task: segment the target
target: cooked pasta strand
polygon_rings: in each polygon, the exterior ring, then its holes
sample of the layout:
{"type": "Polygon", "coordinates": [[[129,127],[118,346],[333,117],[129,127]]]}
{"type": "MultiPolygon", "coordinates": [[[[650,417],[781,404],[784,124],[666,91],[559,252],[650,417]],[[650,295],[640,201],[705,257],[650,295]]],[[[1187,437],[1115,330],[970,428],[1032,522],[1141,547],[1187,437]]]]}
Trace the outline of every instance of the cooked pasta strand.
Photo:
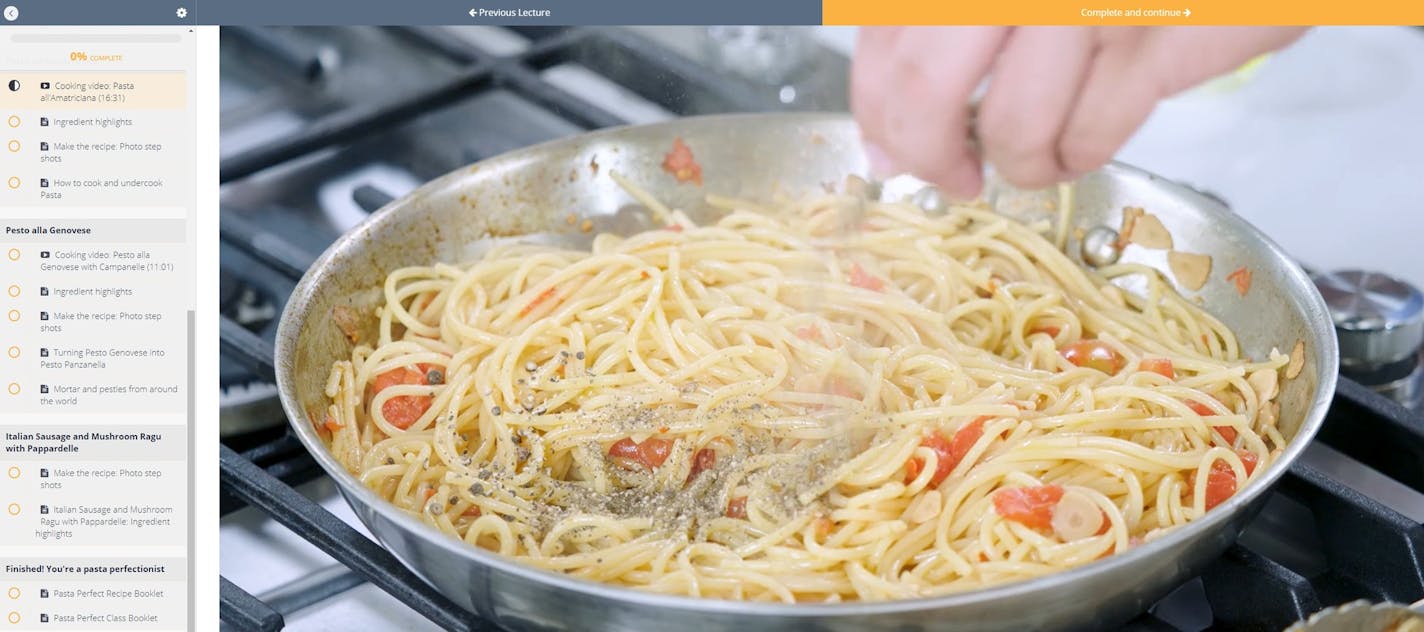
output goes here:
{"type": "Polygon", "coordinates": [[[1258,362],[1243,358],[1232,331],[1175,292],[1149,268],[1124,264],[1091,271],[1076,266],[1040,232],[981,208],[964,206],[931,215],[914,206],[836,195],[758,205],[714,197],[724,216],[705,227],[635,190],[670,229],[596,237],[590,252],[531,245],[501,245],[468,265],[435,264],[396,270],[384,282],[378,345],[357,347],[331,370],[327,436],[333,456],[379,495],[453,537],[541,568],[656,592],[730,599],[820,602],[903,598],[966,590],[1043,575],[1124,550],[1202,515],[1273,462],[1283,439],[1263,413],[1276,389],[1255,374],[1285,366],[1283,353],[1258,362]]]}

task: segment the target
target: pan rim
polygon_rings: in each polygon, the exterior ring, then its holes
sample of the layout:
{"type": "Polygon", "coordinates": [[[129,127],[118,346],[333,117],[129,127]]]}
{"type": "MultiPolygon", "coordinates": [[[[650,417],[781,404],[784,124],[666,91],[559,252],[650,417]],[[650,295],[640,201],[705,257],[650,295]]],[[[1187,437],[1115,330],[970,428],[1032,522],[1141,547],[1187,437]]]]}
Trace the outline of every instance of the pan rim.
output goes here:
{"type": "MultiPolygon", "coordinates": [[[[1315,438],[1335,393],[1338,376],[1338,348],[1333,328],[1324,301],[1304,271],[1269,237],[1215,200],[1144,169],[1113,161],[1099,171],[1147,180],[1199,205],[1210,208],[1220,221],[1266,250],[1273,261],[1292,262],[1282,266],[1287,285],[1299,299],[1315,341],[1316,389],[1295,435],[1266,472],[1203,517],[1129,551],[1043,576],[944,595],[877,601],[849,601],[831,604],[736,601],[716,598],[658,594],[540,569],[468,544],[435,530],[377,495],[337,463],[296,402],[291,349],[298,344],[301,323],[325,269],[352,243],[361,240],[374,224],[413,197],[444,186],[473,167],[517,162],[543,149],[606,139],[631,129],[654,131],[693,125],[731,125],[746,119],[772,119],[786,125],[853,123],[848,115],[833,113],[740,113],[689,117],[646,125],[608,128],[522,148],[469,165],[433,179],[405,197],[392,202],[340,237],[311,265],[295,287],[280,319],[275,348],[277,383],[283,408],[296,435],[363,521],[367,520],[354,499],[409,535],[438,547],[441,552],[549,587],[616,602],[688,612],[763,617],[807,618],[893,614],[959,608],[1033,595],[1151,558],[1166,557],[1201,534],[1232,520],[1275,485],[1315,438]]],[[[397,554],[396,558],[422,576],[422,571],[397,554]]],[[[386,550],[393,550],[378,536],[386,550]]]]}

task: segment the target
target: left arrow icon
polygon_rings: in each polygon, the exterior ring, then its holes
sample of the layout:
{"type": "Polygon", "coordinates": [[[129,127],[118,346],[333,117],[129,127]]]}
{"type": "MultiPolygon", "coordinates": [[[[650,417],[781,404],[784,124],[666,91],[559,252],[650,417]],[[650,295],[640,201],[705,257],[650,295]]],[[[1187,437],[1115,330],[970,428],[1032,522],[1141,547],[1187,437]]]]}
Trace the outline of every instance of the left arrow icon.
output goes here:
{"type": "Polygon", "coordinates": [[[469,12],[470,17],[476,17],[477,12],[476,9],[471,9],[469,12]]]}

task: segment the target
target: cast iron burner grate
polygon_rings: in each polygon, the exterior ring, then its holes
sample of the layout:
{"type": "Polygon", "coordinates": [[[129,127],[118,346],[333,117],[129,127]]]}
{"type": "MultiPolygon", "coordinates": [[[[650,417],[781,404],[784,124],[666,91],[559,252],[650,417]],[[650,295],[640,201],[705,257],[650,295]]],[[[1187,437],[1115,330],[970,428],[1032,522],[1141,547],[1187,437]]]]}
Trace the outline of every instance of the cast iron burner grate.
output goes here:
{"type": "MultiPolygon", "coordinates": [[[[1295,464],[1239,541],[1202,573],[1125,625],[1128,630],[1260,629],[1277,631],[1321,608],[1356,599],[1411,601],[1424,597],[1424,530],[1419,521],[1349,486],[1335,474],[1303,461],[1295,464]]],[[[353,107],[322,117],[300,132],[237,154],[222,162],[221,177],[226,184],[329,148],[339,147],[489,90],[507,89],[587,130],[624,123],[620,118],[541,79],[538,70],[574,61],[596,70],[620,63],[619,83],[675,113],[686,114],[692,101],[726,111],[780,109],[775,100],[724,80],[714,72],[637,35],[619,30],[592,28],[519,29],[532,42],[528,49],[511,56],[491,56],[439,29],[403,29],[402,34],[465,66],[454,79],[380,107],[353,107]]],[[[323,475],[294,435],[285,426],[224,440],[221,450],[221,514],[252,505],[349,568],[303,595],[267,604],[223,578],[221,585],[220,620],[235,630],[281,630],[287,613],[369,581],[439,626],[453,630],[499,629],[499,625],[453,604],[406,568],[392,554],[293,488],[323,475]]],[[[1356,459],[1415,492],[1424,493],[1424,419],[1352,382],[1342,380],[1319,441],[1333,453],[1356,459]]],[[[243,278],[277,276],[293,284],[315,257],[288,237],[226,212],[220,227],[223,244],[244,254],[243,278]]],[[[220,328],[222,353],[266,381],[274,378],[273,350],[270,340],[224,315],[220,328]]],[[[384,202],[379,191],[357,191],[357,204],[368,210],[384,202]]]]}

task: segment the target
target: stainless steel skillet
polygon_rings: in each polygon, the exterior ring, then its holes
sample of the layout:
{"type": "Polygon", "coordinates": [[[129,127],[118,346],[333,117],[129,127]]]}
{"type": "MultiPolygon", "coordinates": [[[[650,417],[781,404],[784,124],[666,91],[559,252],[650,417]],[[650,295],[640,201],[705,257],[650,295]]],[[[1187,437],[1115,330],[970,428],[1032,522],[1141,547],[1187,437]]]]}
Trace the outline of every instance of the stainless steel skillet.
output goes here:
{"type": "MultiPolygon", "coordinates": [[[[448,597],[484,617],[515,629],[815,629],[864,630],[934,628],[1017,630],[1111,625],[1141,611],[1224,551],[1259,508],[1268,487],[1277,481],[1316,433],[1334,391],[1338,362],[1333,328],[1323,301],[1305,274],[1267,237],[1212,199],[1146,172],[1114,163],[1078,181],[1071,223],[1073,228],[1118,227],[1125,206],[1142,207],[1162,220],[1179,249],[1212,256],[1212,274],[1199,294],[1207,309],[1235,330],[1245,351],[1255,357],[1304,342],[1304,369],[1282,385],[1280,427],[1290,442],[1282,458],[1246,488],[1196,522],[1128,552],[1047,577],[937,598],[867,603],[779,605],[653,595],[536,570],[444,536],[378,498],[333,460],[313,427],[311,411],[325,410],[323,391],[331,362],[349,357],[350,343],[332,319],[333,310],[343,305],[371,315],[385,274],[401,266],[469,260],[494,239],[519,238],[574,243],[593,232],[641,229],[633,201],[607,174],[616,168],[672,206],[706,214],[705,192],[754,198],[815,189],[867,171],[854,122],[842,115],[776,114],[690,118],[654,125],[606,130],[508,153],[445,175],[384,208],[332,245],[304,276],[283,312],[276,345],[278,387],[292,427],[370,530],[403,561],[448,597]],[[659,166],[677,136],[685,140],[703,167],[704,187],[678,183],[659,166]],[[1242,266],[1253,272],[1250,290],[1243,297],[1225,275],[1242,266]]],[[[1167,270],[1165,253],[1129,246],[1122,258],[1167,270]]],[[[913,181],[901,179],[888,183],[885,194],[913,193],[913,181]]],[[[1068,252],[1079,251],[1078,237],[1070,229],[1068,252]]],[[[376,322],[359,322],[369,340],[376,322]]]]}

